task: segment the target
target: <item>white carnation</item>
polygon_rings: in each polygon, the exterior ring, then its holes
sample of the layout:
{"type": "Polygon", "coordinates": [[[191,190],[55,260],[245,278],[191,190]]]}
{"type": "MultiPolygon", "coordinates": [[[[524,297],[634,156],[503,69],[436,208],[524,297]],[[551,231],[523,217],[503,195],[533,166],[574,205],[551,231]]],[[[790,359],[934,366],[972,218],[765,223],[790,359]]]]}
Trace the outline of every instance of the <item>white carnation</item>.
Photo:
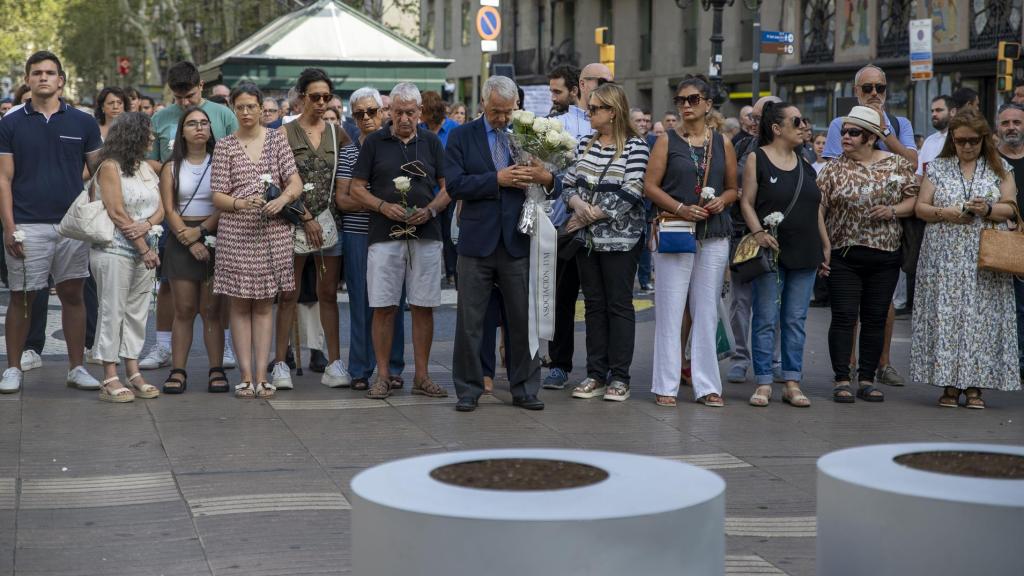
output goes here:
{"type": "Polygon", "coordinates": [[[712,187],[703,187],[701,193],[701,199],[705,201],[710,201],[716,198],[716,190],[712,187]]]}
{"type": "Polygon", "coordinates": [[[536,115],[532,112],[525,110],[521,110],[522,123],[526,125],[532,125],[535,119],[536,115]]]}
{"type": "Polygon", "coordinates": [[[310,183],[305,183],[302,188],[303,193],[304,192],[309,192],[311,191],[315,188],[314,184],[310,183]]]}
{"type": "Polygon", "coordinates": [[[208,247],[211,248],[215,248],[216,246],[216,236],[206,236],[204,240],[204,244],[208,247]]]}
{"type": "Polygon", "coordinates": [[[260,177],[260,181],[265,184],[269,185],[273,182],[272,178],[270,174],[262,174],[260,177]]]}
{"type": "Polygon", "coordinates": [[[568,150],[573,150],[576,148],[577,142],[576,138],[571,134],[567,132],[562,132],[561,137],[562,141],[562,145],[568,150]]]}
{"type": "Polygon", "coordinates": [[[15,243],[23,243],[25,239],[25,234],[23,230],[16,229],[12,234],[15,243]]]}
{"type": "Polygon", "coordinates": [[[547,121],[550,130],[554,130],[560,132],[564,131],[564,126],[562,121],[557,118],[548,118],[547,121]]]}
{"type": "Polygon", "coordinates": [[[162,225],[153,225],[149,231],[148,234],[157,238],[163,235],[164,229],[162,225]]]}
{"type": "Polygon", "coordinates": [[[532,128],[535,133],[542,134],[547,131],[547,123],[546,119],[542,118],[536,118],[532,123],[532,128]]]}
{"type": "Polygon", "coordinates": [[[396,189],[400,192],[407,192],[411,187],[411,181],[409,177],[404,176],[400,176],[393,179],[394,184],[396,189]]]}
{"type": "Polygon", "coordinates": [[[769,214],[764,217],[763,222],[764,226],[768,227],[773,229],[778,227],[782,222],[785,216],[780,212],[776,211],[769,214]]]}

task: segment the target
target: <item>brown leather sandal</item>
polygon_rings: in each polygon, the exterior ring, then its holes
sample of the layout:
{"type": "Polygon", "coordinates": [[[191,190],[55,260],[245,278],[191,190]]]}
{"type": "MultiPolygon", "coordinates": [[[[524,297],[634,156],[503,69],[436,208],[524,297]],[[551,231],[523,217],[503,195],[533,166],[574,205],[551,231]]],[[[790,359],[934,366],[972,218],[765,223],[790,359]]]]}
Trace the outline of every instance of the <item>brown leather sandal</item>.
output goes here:
{"type": "Polygon", "coordinates": [[[937,402],[940,407],[957,408],[959,404],[959,398],[961,394],[960,390],[951,386],[947,386],[937,402]]]}

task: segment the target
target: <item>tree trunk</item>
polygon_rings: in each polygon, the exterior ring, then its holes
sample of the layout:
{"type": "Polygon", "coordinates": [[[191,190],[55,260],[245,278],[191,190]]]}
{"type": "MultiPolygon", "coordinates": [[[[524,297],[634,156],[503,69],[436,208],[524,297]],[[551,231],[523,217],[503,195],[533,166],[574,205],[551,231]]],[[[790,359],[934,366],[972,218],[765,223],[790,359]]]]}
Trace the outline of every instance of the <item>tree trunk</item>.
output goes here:
{"type": "Polygon", "coordinates": [[[190,62],[194,62],[193,54],[190,40],[185,30],[179,15],[177,0],[162,0],[163,5],[171,22],[173,23],[175,40],[184,59],[190,62]]]}
{"type": "Polygon", "coordinates": [[[137,10],[133,10],[127,0],[119,0],[119,5],[127,23],[138,31],[144,47],[145,64],[143,67],[145,71],[145,77],[144,81],[146,85],[156,86],[161,84],[161,76],[153,42],[150,24],[151,19],[148,13],[148,0],[140,0],[137,10]]]}

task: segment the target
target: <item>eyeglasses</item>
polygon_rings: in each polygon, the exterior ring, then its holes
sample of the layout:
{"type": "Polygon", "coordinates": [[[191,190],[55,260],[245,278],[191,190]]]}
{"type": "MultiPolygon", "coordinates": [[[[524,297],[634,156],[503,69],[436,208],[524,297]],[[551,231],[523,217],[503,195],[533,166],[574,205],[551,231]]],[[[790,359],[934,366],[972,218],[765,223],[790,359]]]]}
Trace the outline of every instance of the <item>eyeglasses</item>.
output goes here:
{"type": "Polygon", "coordinates": [[[304,95],[309,99],[311,103],[315,103],[319,102],[326,103],[330,101],[333,98],[333,94],[310,94],[308,93],[304,95]]]}
{"type": "Polygon", "coordinates": [[[842,128],[840,133],[843,137],[848,135],[855,138],[860,137],[864,134],[864,130],[859,128],[842,128]]]}
{"type": "Polygon", "coordinates": [[[977,137],[954,137],[953,140],[954,144],[958,146],[970,146],[972,147],[980,145],[984,139],[979,136],[977,137]]]}
{"type": "Polygon", "coordinates": [[[243,113],[248,112],[252,112],[260,109],[260,105],[256,104],[242,104],[238,105],[234,105],[234,111],[243,113]]]}
{"type": "Polygon", "coordinates": [[[264,107],[262,111],[264,115],[265,114],[275,114],[279,112],[279,108],[268,108],[264,107]]]}
{"type": "Polygon", "coordinates": [[[377,116],[380,110],[379,108],[369,108],[365,110],[357,110],[352,112],[354,119],[361,120],[365,118],[371,118],[377,116]]]}
{"type": "Polygon", "coordinates": [[[706,100],[707,99],[698,94],[692,94],[688,96],[677,96],[673,98],[673,103],[678,107],[682,107],[684,104],[688,104],[692,107],[699,105],[702,100],[706,100]]]}
{"type": "Polygon", "coordinates": [[[611,110],[614,108],[609,105],[589,105],[587,108],[590,115],[592,116],[596,114],[600,110],[611,110]]]}
{"type": "Polygon", "coordinates": [[[866,83],[862,85],[861,84],[860,89],[862,93],[867,94],[876,93],[880,95],[886,92],[887,84],[876,84],[866,83]]]}
{"type": "Polygon", "coordinates": [[[192,129],[205,129],[210,126],[210,122],[206,120],[193,120],[184,123],[184,127],[192,129]]]}

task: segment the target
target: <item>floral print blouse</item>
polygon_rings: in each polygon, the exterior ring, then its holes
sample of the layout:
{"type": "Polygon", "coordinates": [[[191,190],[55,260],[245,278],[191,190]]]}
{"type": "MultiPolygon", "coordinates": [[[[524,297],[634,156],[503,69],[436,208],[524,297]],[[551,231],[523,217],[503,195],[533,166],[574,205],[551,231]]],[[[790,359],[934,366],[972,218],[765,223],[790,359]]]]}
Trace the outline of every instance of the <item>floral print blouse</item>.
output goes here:
{"type": "Polygon", "coordinates": [[[853,246],[862,246],[892,253],[901,247],[902,228],[898,219],[875,220],[869,216],[869,210],[875,206],[894,206],[906,198],[916,196],[919,189],[915,174],[916,167],[900,155],[893,154],[868,166],[864,166],[843,154],[829,162],[819,173],[817,182],[822,194],[822,202],[826,209],[825,222],[833,250],[853,246]]]}

